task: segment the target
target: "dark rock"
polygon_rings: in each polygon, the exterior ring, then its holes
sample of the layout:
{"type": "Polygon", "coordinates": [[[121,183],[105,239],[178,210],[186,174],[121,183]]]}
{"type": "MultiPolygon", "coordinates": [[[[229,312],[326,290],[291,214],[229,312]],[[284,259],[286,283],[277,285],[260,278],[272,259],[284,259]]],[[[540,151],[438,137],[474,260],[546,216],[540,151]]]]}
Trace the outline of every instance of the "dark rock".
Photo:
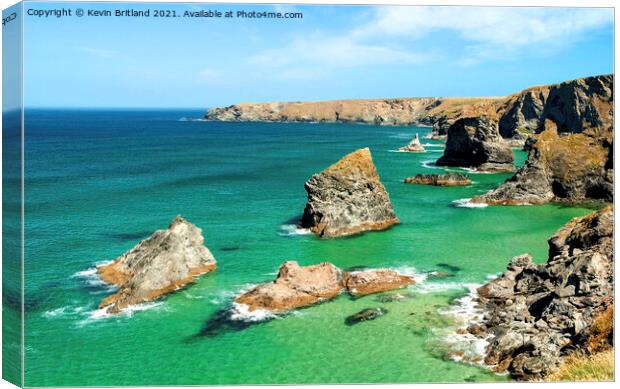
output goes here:
{"type": "Polygon", "coordinates": [[[468,176],[463,174],[450,172],[445,174],[418,174],[413,177],[405,178],[404,183],[440,186],[466,186],[471,184],[471,181],[468,176]]]}
{"type": "Polygon", "coordinates": [[[305,184],[305,188],[308,194],[308,200],[302,220],[302,227],[309,228],[320,237],[329,238],[356,234],[361,232],[386,229],[400,222],[395,214],[387,192],[380,180],[369,149],[365,148],[349,154],[333,165],[321,172],[312,176],[305,184]]]}
{"type": "Polygon", "coordinates": [[[367,308],[353,315],[349,316],[345,319],[345,324],[349,325],[353,325],[364,321],[373,320],[384,315],[389,311],[383,308],[367,308]]]}
{"type": "Polygon", "coordinates": [[[483,116],[462,118],[456,121],[448,131],[448,138],[443,156],[437,160],[436,165],[441,166],[453,166],[474,168],[480,171],[500,172],[505,171],[514,171],[514,154],[509,145],[501,138],[496,122],[483,116]]]}
{"type": "Polygon", "coordinates": [[[613,301],[613,212],[611,206],[590,215],[570,221],[549,240],[549,258],[547,264],[539,265],[533,263],[529,254],[513,258],[506,271],[498,278],[478,289],[480,303],[486,311],[482,324],[467,328],[470,333],[483,338],[492,337],[486,351],[485,363],[495,366],[496,371],[507,371],[517,379],[540,379],[553,371],[560,363],[562,357],[584,346],[593,333],[592,326],[598,315],[605,313],[613,301]]]}

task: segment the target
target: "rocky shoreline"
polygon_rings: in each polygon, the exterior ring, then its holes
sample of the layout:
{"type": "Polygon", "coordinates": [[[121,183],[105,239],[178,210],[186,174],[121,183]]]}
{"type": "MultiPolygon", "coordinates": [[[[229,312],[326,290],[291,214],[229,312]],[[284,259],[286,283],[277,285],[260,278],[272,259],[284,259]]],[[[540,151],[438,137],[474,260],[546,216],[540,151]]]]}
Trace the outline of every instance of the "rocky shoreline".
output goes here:
{"type": "Polygon", "coordinates": [[[592,352],[609,347],[613,347],[612,332],[602,333],[598,331],[596,323],[613,308],[613,209],[609,206],[588,216],[573,219],[549,239],[549,257],[546,264],[536,265],[528,254],[514,257],[502,276],[477,289],[478,304],[484,313],[480,321],[458,330],[459,333],[468,333],[488,342],[484,355],[484,363],[498,372],[507,372],[513,377],[520,380],[542,380],[557,369],[563,358],[576,352],[592,352]]]}

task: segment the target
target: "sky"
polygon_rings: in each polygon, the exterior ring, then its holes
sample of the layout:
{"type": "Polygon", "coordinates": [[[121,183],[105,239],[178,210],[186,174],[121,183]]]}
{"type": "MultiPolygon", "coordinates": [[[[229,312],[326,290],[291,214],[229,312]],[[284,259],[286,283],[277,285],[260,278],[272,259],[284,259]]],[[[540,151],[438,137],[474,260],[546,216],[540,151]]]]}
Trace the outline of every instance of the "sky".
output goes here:
{"type": "MultiPolygon", "coordinates": [[[[613,72],[613,8],[567,8],[334,6],[316,5],[305,6],[160,4],[156,6],[79,3],[84,10],[110,10],[131,8],[138,10],[165,8],[182,15],[184,11],[212,10],[302,12],[303,19],[76,17],[50,17],[24,16],[24,97],[26,107],[141,107],[162,108],[223,106],[241,102],[296,101],[361,98],[447,96],[504,96],[530,86],[559,82],[580,77],[613,72]]],[[[26,3],[24,9],[77,8],[76,4],[48,3],[44,4],[26,3]]]]}

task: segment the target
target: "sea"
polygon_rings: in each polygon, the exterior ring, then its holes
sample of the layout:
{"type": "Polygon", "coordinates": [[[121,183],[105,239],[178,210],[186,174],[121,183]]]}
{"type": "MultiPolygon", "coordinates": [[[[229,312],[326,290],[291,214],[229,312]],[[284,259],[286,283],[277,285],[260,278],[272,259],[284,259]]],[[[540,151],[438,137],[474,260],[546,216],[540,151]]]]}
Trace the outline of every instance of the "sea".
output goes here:
{"type": "MultiPolygon", "coordinates": [[[[200,385],[269,384],[484,382],[510,380],[479,363],[463,360],[452,352],[456,347],[480,354],[485,344],[455,344],[454,330],[475,315],[475,288],[503,272],[512,256],[530,252],[538,263],[546,261],[549,237],[571,218],[592,212],[589,208],[558,205],[477,207],[466,201],[501,184],[510,174],[488,174],[434,166],[446,143],[426,138],[431,128],[356,124],[216,122],[203,120],[204,109],[139,110],[27,109],[25,113],[24,340],[25,386],[200,385]],[[95,266],[115,259],[157,230],[165,228],[179,214],[202,229],[206,245],[217,259],[218,270],[198,278],[197,282],[160,300],[132,307],[120,315],[109,315],[97,308],[100,301],[115,290],[97,277],[95,266]],[[388,230],[338,239],[322,240],[297,226],[307,200],[303,182],[349,153],[368,146],[401,223],[388,230]],[[343,269],[391,268],[414,277],[417,284],[399,291],[354,298],[344,294],[330,301],[280,315],[228,316],[234,297],[257,284],[274,279],[280,265],[289,259],[307,265],[328,261],[343,269]],[[439,187],[405,184],[402,179],[421,173],[442,173],[448,171],[465,172],[473,181],[467,187],[439,187]],[[384,308],[388,313],[373,320],[347,326],[345,318],[367,308],[384,308]],[[426,153],[398,153],[395,149],[408,143],[417,132],[426,148],[426,153]]],[[[515,149],[516,165],[523,165],[526,154],[515,149]]],[[[4,304],[4,310],[15,309],[15,304],[4,304]]],[[[20,294],[9,290],[7,296],[20,294]]]]}

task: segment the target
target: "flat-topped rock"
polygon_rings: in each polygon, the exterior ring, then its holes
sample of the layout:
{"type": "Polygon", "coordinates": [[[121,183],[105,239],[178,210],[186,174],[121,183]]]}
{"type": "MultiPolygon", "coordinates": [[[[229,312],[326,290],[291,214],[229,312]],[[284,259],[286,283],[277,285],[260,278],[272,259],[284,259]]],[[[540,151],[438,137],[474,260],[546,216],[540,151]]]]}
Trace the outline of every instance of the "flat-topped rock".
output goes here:
{"type": "Polygon", "coordinates": [[[444,155],[436,161],[436,166],[445,166],[466,167],[489,172],[507,172],[514,171],[514,154],[509,144],[500,136],[497,122],[484,116],[462,118],[456,121],[450,126],[444,155]]]}
{"type": "Polygon", "coordinates": [[[419,135],[416,133],[415,137],[411,140],[409,144],[398,149],[398,151],[407,152],[424,152],[426,151],[424,147],[421,143],[419,139],[419,135]]]}
{"type": "Polygon", "coordinates": [[[215,259],[204,243],[202,230],[178,215],[165,230],[159,230],[124,254],[108,264],[97,267],[98,274],[104,282],[118,286],[118,291],[102,300],[99,308],[107,308],[108,313],[117,313],[130,305],[141,303],[154,300],[185,286],[194,281],[195,277],[209,272],[217,268],[215,259]]]}
{"type": "Polygon", "coordinates": [[[326,262],[317,265],[301,266],[295,261],[287,261],[280,268],[275,281],[259,285],[236,298],[234,302],[247,306],[249,313],[258,309],[274,312],[281,312],[316,303],[322,300],[330,299],[340,294],[342,288],[343,272],[335,266],[326,262]]]}
{"type": "Polygon", "coordinates": [[[467,175],[456,173],[452,173],[440,174],[418,174],[413,177],[405,178],[404,183],[414,184],[428,185],[439,186],[466,186],[471,184],[471,181],[467,175]]]}
{"type": "Polygon", "coordinates": [[[301,266],[295,261],[288,261],[281,265],[277,276],[274,281],[261,284],[242,294],[235,299],[235,303],[245,306],[243,311],[252,312],[259,310],[277,313],[291,310],[331,299],[337,296],[345,289],[352,295],[358,297],[374,293],[404,288],[415,283],[412,278],[387,269],[379,269],[355,272],[345,272],[327,261],[317,265],[301,266]]]}
{"type": "Polygon", "coordinates": [[[374,270],[346,273],[344,280],[344,285],[350,294],[357,297],[375,293],[404,288],[405,286],[416,284],[412,277],[400,274],[395,271],[387,269],[378,269],[374,270]]]}
{"type": "Polygon", "coordinates": [[[395,214],[388,194],[380,179],[368,148],[363,148],[349,154],[336,163],[321,172],[314,175],[305,183],[305,188],[308,194],[308,200],[302,219],[302,227],[307,228],[321,237],[327,238],[344,236],[369,231],[386,229],[400,221],[395,214]]]}

